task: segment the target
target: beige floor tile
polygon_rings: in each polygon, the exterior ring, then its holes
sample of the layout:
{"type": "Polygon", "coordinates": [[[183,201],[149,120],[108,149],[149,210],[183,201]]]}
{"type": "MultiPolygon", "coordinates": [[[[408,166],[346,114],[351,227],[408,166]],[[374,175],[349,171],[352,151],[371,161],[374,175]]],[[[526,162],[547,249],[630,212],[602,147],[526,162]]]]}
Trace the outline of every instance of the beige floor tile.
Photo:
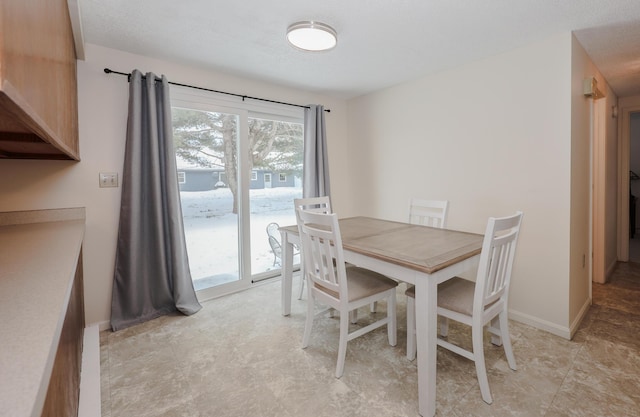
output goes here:
{"type": "Polygon", "coordinates": [[[623,400],[616,395],[610,395],[602,393],[599,389],[582,383],[574,378],[568,376],[567,380],[556,395],[552,404],[545,417],[602,417],[606,416],[617,417],[638,417],[639,403],[631,404],[623,400]]]}
{"type": "MultiPolygon", "coordinates": [[[[244,292],[205,302],[203,310],[190,317],[172,314],[114,333],[107,331],[100,334],[102,417],[196,416],[333,417],[375,416],[380,417],[417,416],[418,401],[416,363],[406,360],[406,302],[402,285],[398,290],[398,345],[389,347],[385,328],[380,329],[348,343],[344,377],[334,378],[338,340],[338,319],[323,317],[315,323],[309,348],[301,349],[301,341],[306,315],[306,293],[302,300],[293,299],[291,316],[280,315],[280,282],[270,282],[244,292]]],[[[575,416],[637,416],[640,409],[640,264],[620,264],[610,284],[593,286],[594,304],[582,322],[572,342],[518,322],[509,323],[518,371],[509,370],[502,347],[493,346],[485,334],[485,352],[489,381],[494,399],[492,406],[482,402],[473,362],[440,348],[437,359],[437,415],[451,417],[488,416],[537,416],[552,417],[575,416]]],[[[471,347],[470,331],[465,326],[452,323],[448,340],[471,347]]],[[[359,327],[384,314],[386,307],[382,302],[374,316],[366,308],[359,311],[359,327]]]]}

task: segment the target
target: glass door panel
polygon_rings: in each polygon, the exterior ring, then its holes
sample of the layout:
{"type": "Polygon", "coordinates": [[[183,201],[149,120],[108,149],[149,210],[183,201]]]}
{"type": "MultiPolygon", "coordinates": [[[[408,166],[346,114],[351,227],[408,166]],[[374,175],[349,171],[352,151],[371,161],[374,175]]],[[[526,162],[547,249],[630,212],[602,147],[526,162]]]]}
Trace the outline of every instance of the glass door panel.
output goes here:
{"type": "Polygon", "coordinates": [[[178,108],[174,107],[172,111],[175,147],[186,241],[191,273],[196,292],[236,282],[241,278],[239,243],[239,210],[241,197],[238,172],[238,151],[240,118],[239,114],[178,108]]]}
{"type": "MultiPolygon", "coordinates": [[[[269,119],[265,117],[249,117],[250,179],[249,202],[250,206],[251,254],[251,269],[254,281],[280,274],[281,264],[279,242],[281,237],[276,233],[277,242],[269,238],[267,231],[268,226],[273,223],[283,226],[296,224],[293,199],[302,197],[303,133],[303,123],[269,119]]],[[[299,262],[297,258],[293,262],[299,262]]]]}

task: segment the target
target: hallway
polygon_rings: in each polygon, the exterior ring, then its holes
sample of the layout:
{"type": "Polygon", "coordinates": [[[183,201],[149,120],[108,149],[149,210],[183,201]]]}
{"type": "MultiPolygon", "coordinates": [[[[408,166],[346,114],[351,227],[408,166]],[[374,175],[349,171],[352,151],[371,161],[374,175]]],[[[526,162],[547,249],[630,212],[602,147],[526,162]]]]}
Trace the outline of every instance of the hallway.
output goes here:
{"type": "MultiPolygon", "coordinates": [[[[593,305],[604,307],[635,315],[640,317],[640,263],[632,262],[619,262],[609,282],[605,284],[593,283],[593,305]]],[[[632,239],[631,242],[638,241],[640,247],[640,239],[632,239]]],[[[640,249],[638,252],[640,257],[640,249]]]]}

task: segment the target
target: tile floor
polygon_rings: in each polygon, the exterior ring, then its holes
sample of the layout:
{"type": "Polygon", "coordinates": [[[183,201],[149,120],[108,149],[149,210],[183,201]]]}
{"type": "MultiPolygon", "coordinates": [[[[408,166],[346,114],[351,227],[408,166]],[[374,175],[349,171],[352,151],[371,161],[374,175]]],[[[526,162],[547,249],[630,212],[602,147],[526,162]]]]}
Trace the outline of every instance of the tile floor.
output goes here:
{"type": "MultiPolygon", "coordinates": [[[[317,416],[417,416],[417,379],[415,363],[405,359],[406,315],[402,284],[398,291],[398,346],[388,346],[384,327],[349,343],[344,377],[334,378],[338,333],[337,319],[325,318],[315,326],[310,346],[303,351],[300,346],[305,314],[305,301],[294,300],[290,317],[280,316],[280,282],[275,281],[235,294],[204,303],[204,308],[192,317],[167,316],[115,333],[101,332],[101,365],[102,417],[189,416],[275,416],[282,417],[317,416]]],[[[486,343],[487,368],[494,401],[490,406],[481,400],[473,363],[445,350],[438,351],[437,415],[454,417],[479,416],[599,416],[640,416],[640,264],[619,264],[611,283],[593,286],[594,303],[573,340],[567,340],[516,322],[511,323],[513,346],[519,369],[515,373],[509,369],[501,349],[486,343]]],[[[470,338],[464,328],[451,325],[450,338],[468,346],[470,338]]],[[[365,324],[369,313],[362,311],[360,321],[365,324]]]]}

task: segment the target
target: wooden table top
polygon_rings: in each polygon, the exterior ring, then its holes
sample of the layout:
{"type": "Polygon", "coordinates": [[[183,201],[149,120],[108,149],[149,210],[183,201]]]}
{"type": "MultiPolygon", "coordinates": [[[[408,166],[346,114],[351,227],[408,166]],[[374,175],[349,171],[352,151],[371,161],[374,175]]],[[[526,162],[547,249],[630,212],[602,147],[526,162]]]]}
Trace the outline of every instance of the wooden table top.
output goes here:
{"type": "MultiPolygon", "coordinates": [[[[430,274],[451,265],[479,254],[482,246],[483,235],[479,234],[450,230],[366,217],[353,217],[338,220],[344,249],[402,266],[430,274]]],[[[279,228],[287,233],[298,234],[297,226],[288,226],[279,228]]]]}

